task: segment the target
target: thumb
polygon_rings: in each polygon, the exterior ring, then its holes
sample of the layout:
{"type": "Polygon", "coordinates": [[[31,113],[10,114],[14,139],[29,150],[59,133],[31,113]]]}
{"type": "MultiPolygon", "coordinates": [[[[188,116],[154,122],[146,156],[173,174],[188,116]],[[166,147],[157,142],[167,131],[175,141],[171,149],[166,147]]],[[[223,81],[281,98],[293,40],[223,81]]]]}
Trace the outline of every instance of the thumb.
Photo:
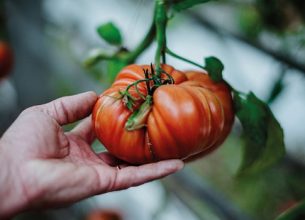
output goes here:
{"type": "Polygon", "coordinates": [[[91,113],[93,107],[97,99],[97,95],[93,91],[87,92],[71,96],[62,97],[51,102],[41,105],[34,107],[37,109],[44,112],[49,115],[58,122],[58,124],[62,125],[74,122],[83,118],[87,116],[91,113]]]}

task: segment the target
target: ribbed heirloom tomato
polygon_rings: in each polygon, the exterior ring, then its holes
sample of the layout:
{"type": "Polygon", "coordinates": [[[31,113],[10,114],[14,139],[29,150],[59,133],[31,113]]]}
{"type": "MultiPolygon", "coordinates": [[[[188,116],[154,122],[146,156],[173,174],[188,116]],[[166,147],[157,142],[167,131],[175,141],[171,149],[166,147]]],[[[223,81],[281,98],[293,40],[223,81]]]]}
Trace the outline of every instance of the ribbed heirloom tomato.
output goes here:
{"type": "Polygon", "coordinates": [[[167,159],[179,158],[185,160],[191,160],[204,155],[218,147],[229,134],[234,120],[233,103],[230,89],[225,82],[216,83],[212,81],[206,73],[197,71],[181,72],[168,65],[162,65],[162,80],[163,84],[157,87],[153,85],[152,80],[147,80],[148,70],[151,69],[150,75],[153,75],[153,67],[146,65],[129,65],[120,72],[112,86],[101,94],[94,108],[92,117],[94,129],[98,138],[111,154],[127,162],[134,164],[142,164],[167,159]]]}

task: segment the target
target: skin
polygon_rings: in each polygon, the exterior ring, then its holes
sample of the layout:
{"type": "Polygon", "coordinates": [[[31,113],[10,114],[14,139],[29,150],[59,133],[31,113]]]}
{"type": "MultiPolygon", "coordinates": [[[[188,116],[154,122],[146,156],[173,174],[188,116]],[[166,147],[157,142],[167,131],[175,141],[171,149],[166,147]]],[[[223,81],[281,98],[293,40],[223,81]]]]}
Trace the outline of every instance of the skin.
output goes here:
{"type": "Polygon", "coordinates": [[[0,204],[0,219],[10,218],[19,213],[27,210],[57,207],[69,204],[94,195],[124,189],[142,184],[165,176],[174,173],[183,167],[183,162],[179,160],[170,160],[138,166],[130,166],[106,153],[96,154],[92,152],[90,146],[95,138],[92,128],[91,120],[87,117],[70,132],[64,132],[61,126],[77,121],[86,117],[91,113],[93,106],[97,99],[97,95],[93,91],[73,96],[64,97],[43,105],[31,107],[22,112],[16,120],[0,139],[0,198],[5,198],[0,204]]]}

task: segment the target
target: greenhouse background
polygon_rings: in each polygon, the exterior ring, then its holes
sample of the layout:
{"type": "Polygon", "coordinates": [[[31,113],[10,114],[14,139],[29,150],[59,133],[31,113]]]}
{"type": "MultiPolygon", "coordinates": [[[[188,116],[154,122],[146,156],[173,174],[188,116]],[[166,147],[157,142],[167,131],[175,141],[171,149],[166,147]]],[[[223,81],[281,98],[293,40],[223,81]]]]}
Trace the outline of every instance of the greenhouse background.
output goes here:
{"type": "MultiPolygon", "coordinates": [[[[131,220],[204,219],[211,220],[234,219],[273,219],[285,210],[303,200],[305,196],[305,139],[303,126],[305,122],[305,89],[304,85],[305,81],[305,5],[302,1],[222,0],[199,5],[177,15],[168,23],[167,38],[169,47],[193,60],[201,62],[203,57],[212,55],[221,59],[225,66],[224,77],[230,84],[244,92],[252,91],[260,98],[268,102],[274,114],[283,127],[287,154],[284,159],[268,170],[255,176],[244,178],[236,178],[236,173],[241,160],[242,149],[241,126],[236,119],[232,132],[222,147],[202,159],[187,164],[183,170],[171,176],[135,188],[93,197],[62,209],[33,212],[20,215],[15,219],[89,219],[91,213],[98,211],[113,213],[118,219],[131,220]]],[[[5,25],[14,54],[14,67],[9,77],[0,82],[0,135],[4,132],[22,110],[30,106],[47,102],[59,97],[92,90],[99,94],[111,84],[111,76],[107,75],[106,66],[100,65],[92,69],[86,69],[82,64],[91,49],[98,48],[107,51],[115,50],[97,36],[96,29],[101,23],[112,21],[121,29],[126,48],[134,48],[147,32],[153,16],[153,1],[137,0],[40,0],[8,0],[3,2],[6,20],[5,25]]],[[[156,47],[154,43],[136,60],[138,64],[152,63],[156,47]]],[[[178,69],[186,70],[194,67],[169,57],[166,62],[178,69]]],[[[100,142],[94,142],[94,149],[101,149],[100,142]]]]}

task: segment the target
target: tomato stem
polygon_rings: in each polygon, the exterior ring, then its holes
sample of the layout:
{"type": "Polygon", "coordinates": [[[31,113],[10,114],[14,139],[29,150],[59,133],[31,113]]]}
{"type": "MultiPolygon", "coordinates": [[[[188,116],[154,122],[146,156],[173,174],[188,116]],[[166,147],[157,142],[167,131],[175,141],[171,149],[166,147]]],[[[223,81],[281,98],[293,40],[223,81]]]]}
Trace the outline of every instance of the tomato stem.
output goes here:
{"type": "Polygon", "coordinates": [[[205,67],[195,62],[181,56],[175,53],[168,48],[166,48],[166,53],[173,57],[181,60],[185,62],[189,63],[198,67],[202,69],[205,69],[205,67]]]}
{"type": "MultiPolygon", "coordinates": [[[[147,91],[148,95],[152,95],[152,91],[150,85],[150,81],[147,80],[146,83],[147,91]]],[[[149,79],[149,73],[147,69],[145,69],[147,70],[143,69],[144,73],[146,79],[149,79]]]]}
{"type": "Polygon", "coordinates": [[[160,72],[160,76],[156,74],[152,65],[151,63],[151,72],[147,69],[143,69],[145,79],[138,80],[128,85],[124,91],[120,91],[120,94],[125,104],[130,111],[133,111],[133,107],[135,103],[135,101],[142,99],[143,100],[147,100],[147,97],[152,97],[154,92],[159,86],[167,84],[174,84],[175,82],[172,76],[165,71],[161,69],[160,72]],[[147,89],[147,94],[145,97],[145,94],[141,93],[138,87],[138,84],[144,82],[145,82],[147,89]],[[136,92],[140,97],[141,98],[137,98],[131,95],[129,91],[131,87],[135,87],[136,92]],[[166,75],[168,77],[166,78],[162,78],[162,74],[166,75]]]}

